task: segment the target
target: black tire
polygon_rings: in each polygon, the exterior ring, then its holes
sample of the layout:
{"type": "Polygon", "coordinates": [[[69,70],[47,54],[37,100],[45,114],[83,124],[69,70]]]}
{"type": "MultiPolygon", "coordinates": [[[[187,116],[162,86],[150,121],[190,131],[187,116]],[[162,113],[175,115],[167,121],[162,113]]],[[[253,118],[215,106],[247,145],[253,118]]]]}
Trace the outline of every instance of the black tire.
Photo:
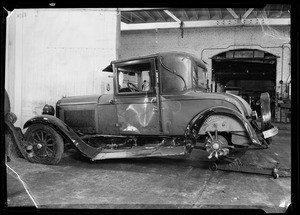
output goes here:
{"type": "Polygon", "coordinates": [[[62,156],[64,149],[64,145],[62,137],[53,129],[50,127],[46,125],[40,124],[35,124],[31,126],[30,126],[25,133],[25,140],[31,143],[33,147],[32,152],[33,150],[33,156],[31,157],[28,156],[28,160],[31,162],[38,163],[53,165],[54,164],[58,164],[62,157],[62,156]]]}
{"type": "Polygon", "coordinates": [[[6,155],[7,156],[11,159],[14,158],[24,158],[18,147],[16,141],[15,143],[15,139],[9,129],[5,129],[5,139],[6,155]]]}

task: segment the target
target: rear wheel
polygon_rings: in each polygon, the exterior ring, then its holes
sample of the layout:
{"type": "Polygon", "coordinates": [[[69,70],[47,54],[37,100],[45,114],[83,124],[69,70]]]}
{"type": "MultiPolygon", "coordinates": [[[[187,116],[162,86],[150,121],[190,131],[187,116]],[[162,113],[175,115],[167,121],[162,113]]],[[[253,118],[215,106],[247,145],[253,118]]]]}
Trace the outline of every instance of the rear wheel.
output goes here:
{"type": "Polygon", "coordinates": [[[32,144],[32,149],[33,153],[31,157],[27,157],[30,162],[46,164],[58,164],[61,159],[64,149],[64,145],[63,140],[61,137],[55,130],[48,126],[41,124],[35,124],[31,126],[30,126],[26,132],[25,135],[25,139],[32,144]]]}
{"type": "Polygon", "coordinates": [[[243,147],[237,148],[234,146],[232,144],[229,136],[221,133],[216,130],[213,132],[206,131],[208,135],[205,141],[205,146],[206,150],[209,154],[208,158],[210,159],[214,157],[218,159],[222,157],[228,158],[233,160],[237,158],[239,158],[244,155],[247,149],[247,147],[243,147]]]}
{"type": "Polygon", "coordinates": [[[205,146],[206,150],[209,154],[208,158],[210,159],[213,157],[217,158],[217,160],[220,156],[224,156],[228,154],[229,152],[229,148],[231,148],[231,147],[228,143],[227,139],[222,135],[219,133],[217,129],[212,133],[209,131],[207,131],[208,136],[207,137],[205,141],[205,146]]]}

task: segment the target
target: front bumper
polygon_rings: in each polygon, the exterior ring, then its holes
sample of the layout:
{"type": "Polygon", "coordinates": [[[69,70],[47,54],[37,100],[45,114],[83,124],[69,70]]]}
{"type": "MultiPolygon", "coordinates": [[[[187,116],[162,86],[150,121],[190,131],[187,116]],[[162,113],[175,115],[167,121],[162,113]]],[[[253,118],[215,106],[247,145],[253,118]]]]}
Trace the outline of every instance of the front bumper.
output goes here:
{"type": "Polygon", "coordinates": [[[266,130],[262,132],[263,138],[266,139],[274,136],[278,134],[278,128],[277,127],[273,127],[273,128],[266,130]]]}

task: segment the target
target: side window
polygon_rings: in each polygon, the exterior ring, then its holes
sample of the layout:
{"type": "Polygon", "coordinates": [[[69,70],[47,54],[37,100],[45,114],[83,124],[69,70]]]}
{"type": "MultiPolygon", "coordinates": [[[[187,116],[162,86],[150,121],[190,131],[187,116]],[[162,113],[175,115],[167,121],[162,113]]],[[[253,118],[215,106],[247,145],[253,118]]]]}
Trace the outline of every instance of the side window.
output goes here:
{"type": "Polygon", "coordinates": [[[123,64],[117,66],[117,74],[118,92],[121,93],[137,93],[150,92],[154,92],[153,74],[152,70],[153,66],[152,65],[152,61],[143,61],[137,63],[127,62],[123,64]]]}

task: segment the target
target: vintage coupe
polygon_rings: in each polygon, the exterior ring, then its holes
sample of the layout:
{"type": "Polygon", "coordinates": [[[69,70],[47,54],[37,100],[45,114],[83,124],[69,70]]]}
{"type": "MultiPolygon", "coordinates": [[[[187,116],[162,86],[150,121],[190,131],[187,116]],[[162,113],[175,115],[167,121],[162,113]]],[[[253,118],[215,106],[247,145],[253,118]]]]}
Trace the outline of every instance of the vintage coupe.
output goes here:
{"type": "Polygon", "coordinates": [[[269,95],[265,93],[261,95],[262,105],[262,114],[259,120],[256,111],[252,111],[248,103],[240,97],[232,94],[207,92],[208,82],[206,76],[206,67],[204,62],[191,54],[180,52],[167,52],[129,59],[112,61],[104,71],[112,72],[113,84],[113,93],[100,95],[86,96],[66,97],[59,100],[56,105],[56,116],[54,116],[55,109],[47,104],[43,110],[43,114],[27,121],[24,126],[27,130],[24,137],[31,151],[27,159],[33,162],[48,164],[57,164],[61,160],[65,145],[71,145],[83,155],[93,161],[102,159],[181,155],[190,154],[194,147],[206,150],[209,158],[233,158],[240,152],[253,148],[266,148],[269,144],[272,136],[278,134],[278,129],[270,124],[271,117],[269,105],[269,95]]]}

